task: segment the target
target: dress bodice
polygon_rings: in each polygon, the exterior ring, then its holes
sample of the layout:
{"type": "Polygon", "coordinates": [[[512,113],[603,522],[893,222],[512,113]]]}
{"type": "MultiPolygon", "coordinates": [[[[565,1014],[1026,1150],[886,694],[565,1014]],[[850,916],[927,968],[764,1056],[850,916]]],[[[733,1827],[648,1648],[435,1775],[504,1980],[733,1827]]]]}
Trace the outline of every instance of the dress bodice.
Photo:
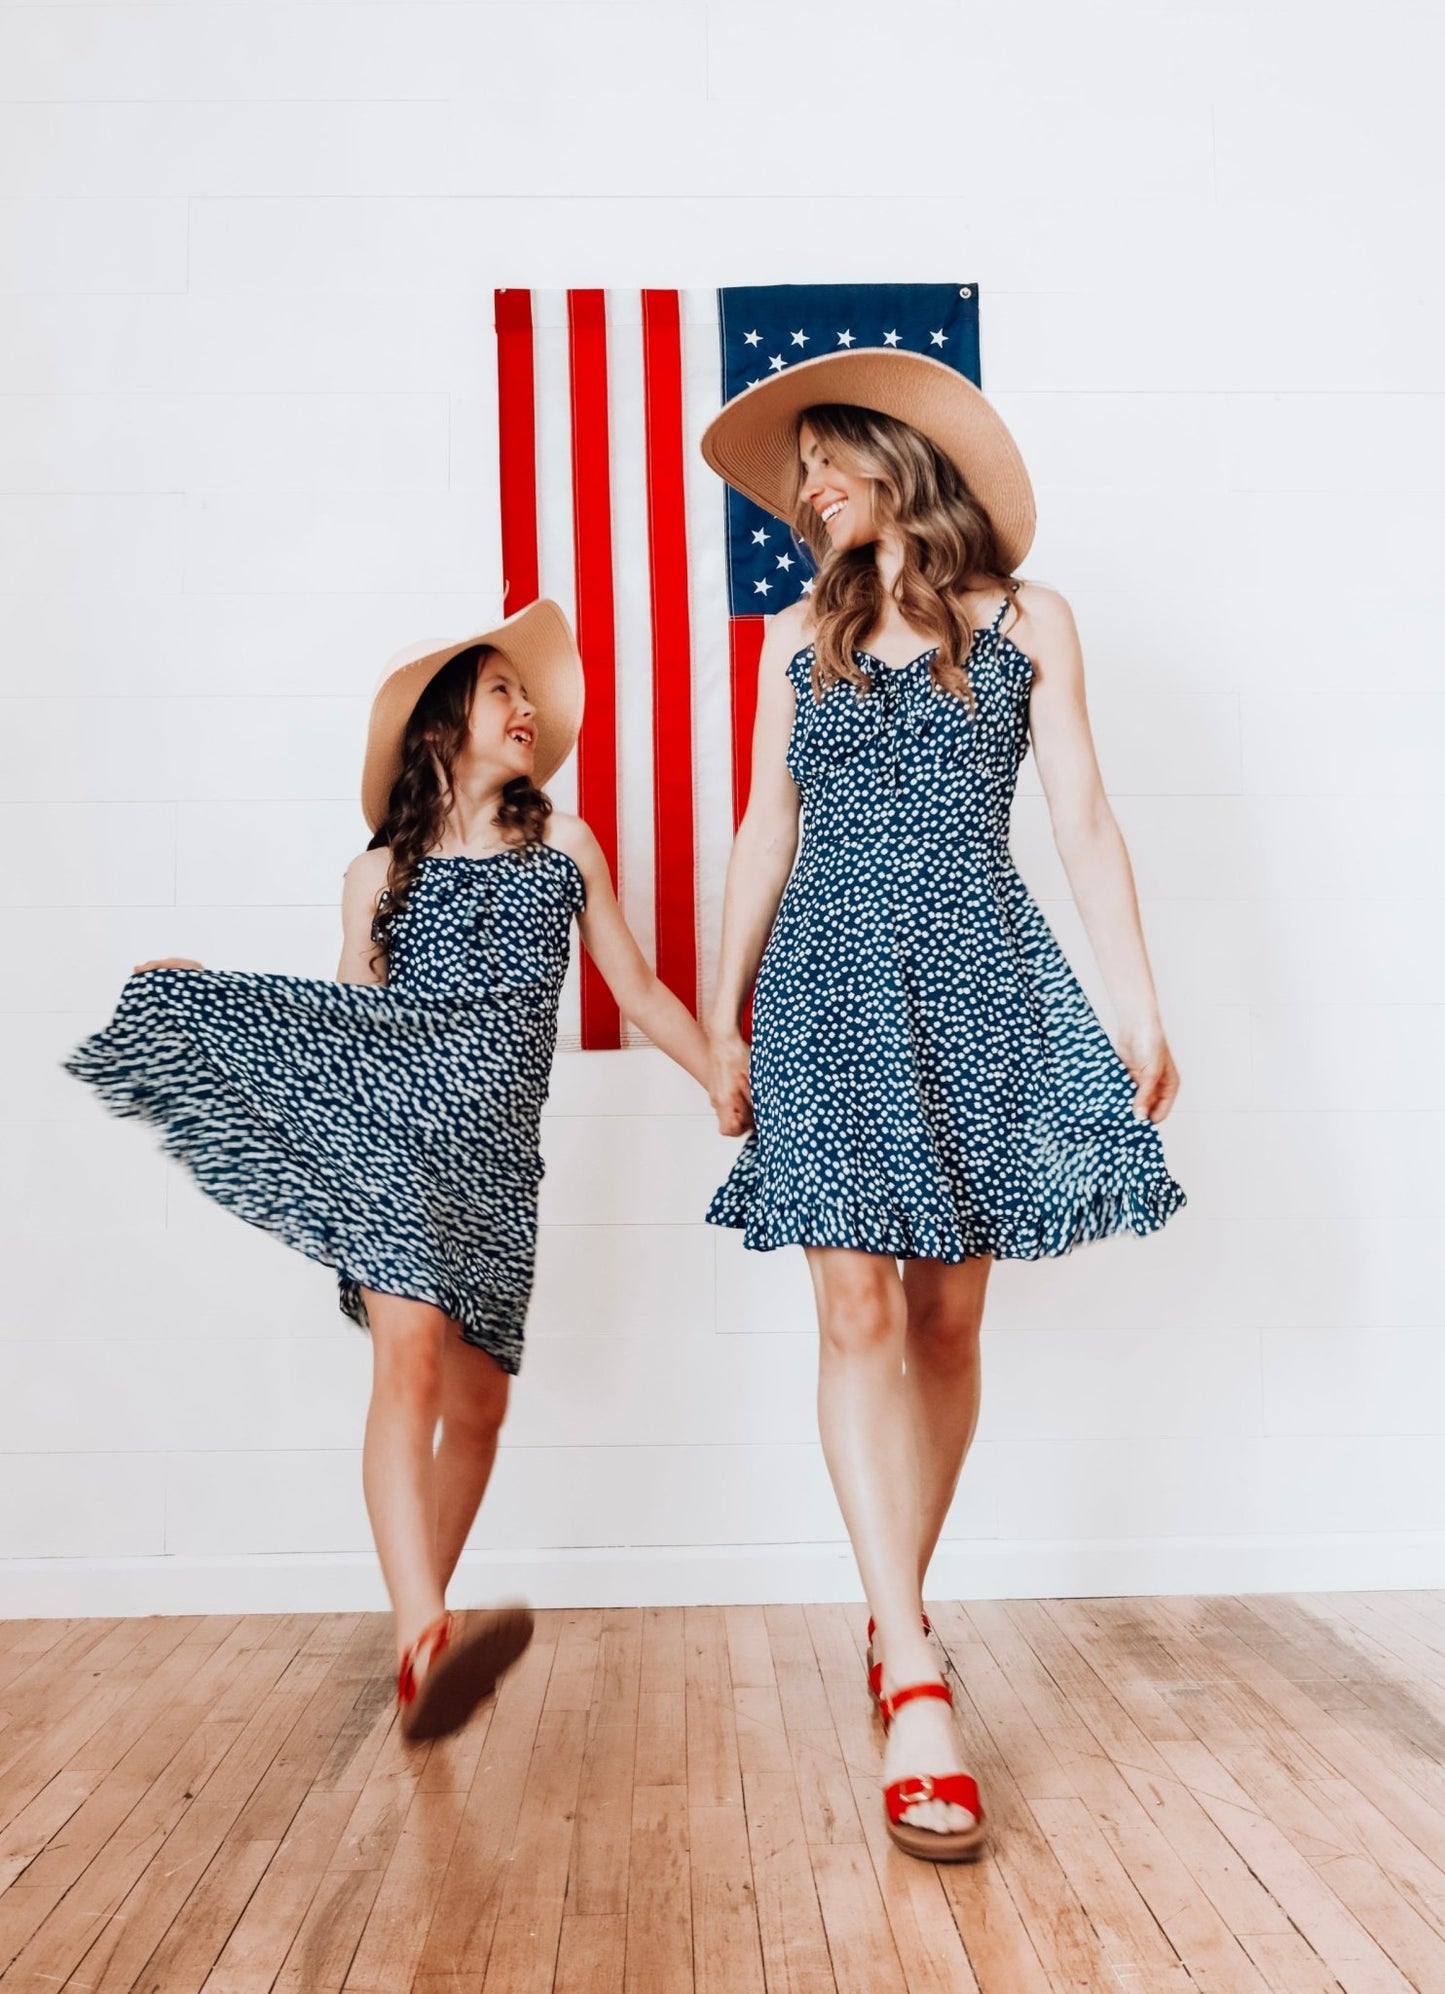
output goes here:
{"type": "Polygon", "coordinates": [[[540,844],[476,857],[427,856],[418,863],[404,910],[397,916],[388,967],[388,987],[429,999],[466,998],[500,991],[560,987],[568,962],[571,921],[585,903],[585,889],[575,861],[554,846],[540,844]]]}
{"type": "Polygon", "coordinates": [[[1020,767],[1027,752],[1032,662],[994,625],[976,631],[967,664],[975,707],[935,683],[930,667],[936,654],[931,649],[902,667],[890,668],[863,650],[853,655],[870,682],[866,691],[840,679],[815,700],[811,682],[813,648],[799,652],[789,667],[797,702],[787,760],[802,797],[805,844],[820,839],[833,846],[893,838],[899,846],[959,856],[1006,858],[1011,805],[1020,767]]]}

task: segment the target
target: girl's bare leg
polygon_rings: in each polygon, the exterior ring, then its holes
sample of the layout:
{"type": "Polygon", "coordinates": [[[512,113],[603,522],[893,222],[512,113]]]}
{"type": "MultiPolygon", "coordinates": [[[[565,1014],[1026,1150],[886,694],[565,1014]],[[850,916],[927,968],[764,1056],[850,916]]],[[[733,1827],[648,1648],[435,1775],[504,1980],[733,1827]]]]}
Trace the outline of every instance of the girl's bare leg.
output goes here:
{"type": "Polygon", "coordinates": [[[363,1489],[383,1574],[395,1615],[398,1658],[444,1610],[442,1578],[438,1561],[438,1520],[434,1442],[442,1400],[443,1352],[455,1331],[446,1314],[424,1303],[362,1289],[372,1334],[373,1384],[363,1447],[363,1489]]]}
{"type": "Polygon", "coordinates": [[[983,1257],[952,1266],[924,1260],[904,1263],[903,1283],[907,1306],[905,1377],[920,1472],[920,1531],[918,1573],[921,1590],[977,1426],[981,1391],[980,1331],[991,1258],[983,1257]]]}
{"type": "MultiPolygon", "coordinates": [[[[920,1452],[904,1365],[908,1313],[903,1285],[893,1260],[845,1249],[808,1248],[820,1326],[819,1423],[824,1453],[877,1629],[885,1666],[884,1693],[908,1683],[938,1679],[939,1669],[922,1632],[919,1560],[925,1533],[920,1452]]],[[[958,1739],[946,1705],[925,1699],[903,1707],[891,1727],[885,1754],[885,1782],[913,1774],[963,1771],[958,1739]]],[[[908,1809],[905,1817],[912,1825],[943,1830],[967,1828],[971,1818],[964,1809],[933,1800],[908,1809]]]]}
{"type": "Polygon", "coordinates": [[[442,1352],[441,1433],[436,1452],[437,1566],[443,1592],[451,1580],[486,1489],[495,1461],[498,1437],[507,1409],[510,1378],[490,1355],[462,1340],[457,1326],[452,1324],[442,1352]]]}

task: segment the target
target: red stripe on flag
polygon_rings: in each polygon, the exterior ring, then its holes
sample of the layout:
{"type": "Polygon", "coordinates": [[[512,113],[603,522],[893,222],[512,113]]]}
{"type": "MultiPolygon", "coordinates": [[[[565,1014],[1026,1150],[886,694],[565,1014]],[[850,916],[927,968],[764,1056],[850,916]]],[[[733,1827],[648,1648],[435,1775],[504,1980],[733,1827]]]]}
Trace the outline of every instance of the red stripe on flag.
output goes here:
{"type": "Polygon", "coordinates": [[[753,727],[756,712],[758,668],[764,633],[765,618],[758,616],[732,617],[729,627],[732,734],[732,786],[735,825],[740,821],[746,807],[750,778],[753,727]]]}
{"type": "MultiPolygon", "coordinates": [[[[765,632],[765,620],[762,616],[734,617],[729,622],[732,751],[732,780],[734,824],[738,825],[746,808],[750,786],[753,730],[756,712],[759,663],[765,632]]],[[[743,1007],[739,1026],[745,1040],[752,1042],[752,993],[750,989],[743,1007]]]]}
{"type": "Polygon", "coordinates": [[[695,843],[691,684],[692,669],[685,497],[683,395],[680,301],[676,291],[642,291],[647,493],[653,670],[654,850],[657,973],[691,1010],[697,1003],[697,942],[695,898],[695,843]]]}
{"type": "MultiPolygon", "coordinates": [[[[600,290],[568,291],[569,355],[577,637],[586,672],[587,698],[578,749],[579,811],[599,841],[615,881],[619,873],[616,650],[610,483],[607,337],[604,292],[600,290]]],[[[621,1022],[616,1003],[591,959],[583,953],[581,989],[583,1049],[621,1047],[621,1022]]]]}
{"type": "Polygon", "coordinates": [[[540,594],[539,575],[533,327],[529,289],[505,289],[494,292],[494,318],[497,334],[499,406],[499,470],[505,613],[510,614],[536,600],[540,594]]]}

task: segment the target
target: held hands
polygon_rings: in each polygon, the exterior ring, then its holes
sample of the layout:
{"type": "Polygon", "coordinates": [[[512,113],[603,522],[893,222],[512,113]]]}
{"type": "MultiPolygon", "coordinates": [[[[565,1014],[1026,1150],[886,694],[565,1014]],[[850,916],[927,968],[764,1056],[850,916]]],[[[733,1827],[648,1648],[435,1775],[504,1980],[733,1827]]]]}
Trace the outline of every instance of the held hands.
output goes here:
{"type": "Polygon", "coordinates": [[[1162,1026],[1156,1019],[1139,1025],[1121,1027],[1116,1036],[1118,1051],[1136,1084],[1136,1092],[1132,1106],[1135,1116],[1157,1123],[1163,1121],[1171,1109],[1180,1085],[1179,1073],[1164,1037],[1162,1026]]]}
{"type": "Polygon", "coordinates": [[[152,970],[163,969],[178,969],[201,970],[205,965],[190,959],[169,958],[151,960],[135,965],[132,973],[141,973],[152,970]]]}
{"type": "Polygon", "coordinates": [[[720,1132],[726,1135],[744,1135],[753,1128],[749,1068],[749,1048],[739,1033],[734,1032],[725,1036],[711,1035],[709,1039],[711,1062],[709,1089],[710,1100],[717,1115],[720,1132]]]}

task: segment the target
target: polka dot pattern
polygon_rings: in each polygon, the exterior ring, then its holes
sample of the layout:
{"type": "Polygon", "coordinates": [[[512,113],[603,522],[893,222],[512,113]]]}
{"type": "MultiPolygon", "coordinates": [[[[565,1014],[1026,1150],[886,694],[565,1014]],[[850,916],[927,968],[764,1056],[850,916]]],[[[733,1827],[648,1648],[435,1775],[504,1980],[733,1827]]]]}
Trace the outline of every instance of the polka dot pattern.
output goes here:
{"type": "Polygon", "coordinates": [[[1006,605],[974,638],[969,665],[977,712],[933,683],[930,651],[899,669],[856,651],[871,686],[865,694],[840,681],[813,700],[810,647],[789,665],[797,703],[787,762],[803,798],[801,848],[759,971],[754,1001],[751,1069],[755,1127],[706,1215],[711,1223],[743,1229],[746,1246],[764,1251],[793,1243],[853,1248],[904,1259],[1040,1258],[1125,1228],[1144,1235],[1161,1227],[1186,1198],[1167,1170],[1155,1124],[1132,1115],[1134,1084],[1013,863],[1007,844],[1012,797],[1027,745],[1032,663],[1000,629],[1006,605]]]}
{"type": "Polygon", "coordinates": [[[186,1165],[203,1191],[242,1218],[338,1271],[341,1308],[364,1328],[362,1286],[431,1303],[459,1322],[465,1340],[485,1350],[510,1374],[518,1371],[534,1266],[541,1110],[546,1097],[572,919],[586,902],[582,878],[570,856],[545,845],[478,858],[424,858],[397,926],[386,987],[225,971],[152,971],[129,978],[111,1023],[72,1053],[65,1070],[94,1086],[113,1113],[157,1125],[164,1149],[186,1165]]]}

